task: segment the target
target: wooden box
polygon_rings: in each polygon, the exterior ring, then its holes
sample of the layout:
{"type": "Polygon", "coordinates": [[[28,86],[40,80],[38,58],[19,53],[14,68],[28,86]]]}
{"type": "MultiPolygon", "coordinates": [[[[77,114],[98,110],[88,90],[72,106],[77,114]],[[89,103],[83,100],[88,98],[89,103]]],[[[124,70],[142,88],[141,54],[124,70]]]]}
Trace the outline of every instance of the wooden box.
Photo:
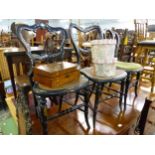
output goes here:
{"type": "Polygon", "coordinates": [[[36,81],[41,84],[51,88],[54,88],[63,86],[65,84],[69,83],[73,81],[78,80],[80,73],[78,69],[77,71],[77,65],[72,63],[66,62],[55,62],[57,63],[44,64],[38,65],[38,66],[34,68],[34,81],[36,81]]]}

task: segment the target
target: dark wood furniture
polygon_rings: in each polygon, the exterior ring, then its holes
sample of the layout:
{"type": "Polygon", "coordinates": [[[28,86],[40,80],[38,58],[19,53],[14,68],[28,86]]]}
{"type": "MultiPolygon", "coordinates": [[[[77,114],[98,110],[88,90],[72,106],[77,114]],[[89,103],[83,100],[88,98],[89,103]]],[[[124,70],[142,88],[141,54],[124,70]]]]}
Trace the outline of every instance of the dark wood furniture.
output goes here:
{"type": "MultiPolygon", "coordinates": [[[[135,94],[135,98],[136,98],[138,94],[137,90],[138,90],[139,81],[141,72],[142,72],[143,68],[140,64],[136,63],[129,62],[125,62],[125,60],[121,60],[123,61],[117,61],[116,63],[116,67],[119,69],[121,69],[127,72],[127,76],[125,81],[124,98],[124,106],[125,104],[124,110],[126,109],[128,90],[130,87],[134,87],[135,94]]],[[[108,32],[112,35],[110,35],[112,39],[116,39],[116,43],[115,56],[116,58],[120,58],[118,57],[119,55],[119,50],[123,50],[121,48],[121,41],[120,37],[117,32],[111,31],[113,30],[108,30],[108,32]]],[[[121,83],[118,81],[116,81],[116,83],[121,83]]]]}
{"type": "Polygon", "coordinates": [[[122,70],[126,71],[127,75],[125,82],[124,98],[124,102],[125,108],[123,109],[126,109],[127,99],[128,91],[130,87],[134,87],[135,97],[135,99],[138,95],[138,89],[140,77],[142,70],[143,72],[143,68],[140,64],[136,63],[128,62],[124,62],[118,61],[117,63],[116,61],[116,66],[118,69],[122,69],[122,70]]]}
{"type": "MultiPolygon", "coordinates": [[[[88,120],[88,102],[89,92],[88,87],[89,83],[88,79],[81,75],[78,80],[71,82],[60,87],[55,88],[51,88],[43,85],[37,82],[33,79],[33,67],[34,69],[40,60],[42,64],[43,63],[49,64],[51,63],[64,60],[64,45],[65,41],[67,38],[66,33],[67,35],[66,30],[60,27],[52,27],[46,24],[41,23],[30,26],[26,25],[18,25],[17,29],[16,34],[18,38],[24,47],[26,52],[25,53],[29,60],[29,69],[27,73],[32,89],[31,89],[35,98],[37,103],[36,106],[37,113],[40,120],[42,126],[43,134],[48,134],[48,121],[78,109],[83,111],[88,129],[90,128],[88,120]],[[59,45],[54,51],[52,50],[48,51],[44,50],[45,53],[39,57],[33,54],[30,45],[24,39],[22,35],[22,30],[35,31],[38,29],[42,29],[46,30],[51,33],[52,32],[59,33],[60,36],[61,34],[61,41],[59,45]],[[77,103],[78,98],[76,98],[74,103],[69,103],[70,107],[64,110],[63,111],[64,96],[71,93],[78,93],[83,99],[82,101],[77,103]],[[58,105],[58,111],[55,113],[51,115],[48,112],[48,107],[47,98],[49,98],[51,103],[51,107],[52,109],[54,104],[58,105]]],[[[18,108],[18,104],[22,104],[23,106],[28,105],[28,95],[26,95],[27,91],[27,87],[21,87],[23,88],[19,88],[19,93],[17,99],[17,106],[18,108]]],[[[27,116],[31,116],[28,110],[26,112],[27,116]]],[[[68,103],[67,99],[64,103],[68,103]]]]}
{"type": "MultiPolygon", "coordinates": [[[[95,94],[95,98],[93,110],[93,126],[95,129],[96,116],[98,107],[100,100],[100,98],[103,92],[104,86],[107,83],[112,82],[121,81],[121,85],[119,99],[119,104],[121,112],[122,110],[122,103],[123,103],[122,101],[124,94],[125,79],[127,75],[125,71],[121,70],[116,70],[116,74],[113,76],[106,77],[102,77],[96,76],[96,75],[92,67],[88,67],[90,68],[84,68],[80,70],[82,74],[86,76],[89,80],[93,82],[93,88],[92,90],[95,94]]],[[[124,105],[125,107],[127,106],[125,105],[124,105]]]]}
{"type": "Polygon", "coordinates": [[[1,76],[1,72],[0,75],[0,110],[2,106],[3,109],[6,109],[7,104],[6,106],[6,100],[5,102],[6,95],[4,87],[4,81],[3,83],[1,76]]]}
{"type": "MultiPolygon", "coordinates": [[[[93,40],[98,39],[103,39],[103,36],[102,32],[99,26],[95,25],[85,28],[85,29],[75,24],[71,23],[69,27],[69,32],[71,40],[72,43],[77,55],[79,59],[77,60],[82,69],[80,70],[82,74],[86,76],[91,82],[91,87],[92,91],[90,94],[94,93],[95,95],[94,107],[92,108],[93,112],[93,126],[95,129],[95,126],[97,110],[100,98],[103,92],[104,86],[106,84],[110,82],[121,81],[121,88],[119,96],[120,100],[119,105],[120,103],[120,108],[122,111],[122,101],[124,93],[124,83],[126,76],[126,72],[117,70],[115,76],[105,77],[99,77],[95,75],[93,67],[87,68],[85,67],[88,66],[92,66],[92,62],[91,59],[89,65],[83,65],[83,60],[84,56],[90,54],[91,56],[91,50],[89,46],[84,46],[87,44],[82,44],[82,42],[85,43],[85,42],[89,43],[90,40],[88,39],[87,35],[88,35],[93,31],[97,32],[96,33],[96,37],[92,39],[93,40]],[[77,41],[74,36],[73,31],[77,31],[78,34],[81,34],[82,38],[80,41],[78,39],[78,44],[76,43],[77,41]]],[[[104,37],[110,37],[118,39],[117,40],[118,45],[119,43],[119,38],[110,30],[106,32],[109,34],[104,35],[104,37]]],[[[113,94],[109,96],[112,97],[115,95],[113,94]]],[[[117,48],[116,49],[117,51],[117,48]]],[[[116,98],[116,95],[115,96],[116,98]]]]}

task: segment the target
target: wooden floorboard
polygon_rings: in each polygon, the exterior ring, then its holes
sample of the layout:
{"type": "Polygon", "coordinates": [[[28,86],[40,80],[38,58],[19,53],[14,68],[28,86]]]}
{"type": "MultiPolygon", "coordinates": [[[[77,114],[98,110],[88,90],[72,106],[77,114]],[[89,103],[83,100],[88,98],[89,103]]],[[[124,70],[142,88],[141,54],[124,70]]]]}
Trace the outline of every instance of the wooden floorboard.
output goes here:
{"type": "MultiPolygon", "coordinates": [[[[51,135],[117,135],[128,134],[128,131],[132,123],[137,116],[137,111],[141,111],[142,108],[145,100],[145,97],[149,95],[149,91],[147,91],[141,87],[139,90],[138,96],[135,100],[134,98],[134,94],[132,88],[129,92],[127,102],[127,107],[125,112],[120,112],[119,106],[118,103],[118,99],[114,99],[109,102],[105,103],[100,103],[99,106],[97,116],[96,124],[96,128],[94,129],[93,130],[92,121],[92,111],[93,110],[89,109],[89,122],[91,127],[89,131],[87,128],[84,117],[84,113],[82,111],[78,110],[54,120],[48,122],[48,134],[51,135]]],[[[42,129],[40,123],[40,122],[33,112],[32,117],[33,127],[32,131],[34,135],[41,135],[42,133],[42,129]]],[[[92,104],[93,102],[94,96],[92,96],[91,101],[92,104]]]]}

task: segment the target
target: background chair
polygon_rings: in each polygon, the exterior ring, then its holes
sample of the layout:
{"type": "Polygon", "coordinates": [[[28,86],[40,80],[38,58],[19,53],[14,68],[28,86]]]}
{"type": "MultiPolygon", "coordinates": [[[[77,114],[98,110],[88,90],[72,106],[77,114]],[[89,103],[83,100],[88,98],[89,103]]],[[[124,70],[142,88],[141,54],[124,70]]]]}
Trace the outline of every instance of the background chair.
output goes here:
{"type": "Polygon", "coordinates": [[[142,41],[140,40],[145,40],[147,37],[147,32],[148,24],[148,20],[146,19],[134,19],[134,23],[135,27],[136,38],[137,42],[142,41]]]}
{"type": "Polygon", "coordinates": [[[118,59],[119,61],[132,62],[133,60],[133,56],[136,46],[136,35],[134,33],[130,33],[129,35],[128,29],[125,29],[122,35],[122,38],[120,40],[120,44],[118,52],[118,59]]]}
{"type": "MultiPolygon", "coordinates": [[[[129,88],[134,86],[135,93],[135,97],[137,97],[138,94],[137,89],[138,91],[138,87],[140,76],[140,74],[143,68],[142,67],[140,64],[132,63],[130,61],[130,63],[123,61],[119,61],[117,62],[116,63],[116,67],[123,70],[127,72],[127,74],[124,94],[124,111],[126,108],[127,100],[128,90],[129,88]]],[[[110,31],[112,39],[116,39],[116,46],[115,55],[118,59],[118,54],[121,48],[120,49],[121,45],[120,37],[117,32],[110,30],[108,30],[108,34],[110,31]]],[[[117,83],[119,83],[118,80],[117,83]]]]}

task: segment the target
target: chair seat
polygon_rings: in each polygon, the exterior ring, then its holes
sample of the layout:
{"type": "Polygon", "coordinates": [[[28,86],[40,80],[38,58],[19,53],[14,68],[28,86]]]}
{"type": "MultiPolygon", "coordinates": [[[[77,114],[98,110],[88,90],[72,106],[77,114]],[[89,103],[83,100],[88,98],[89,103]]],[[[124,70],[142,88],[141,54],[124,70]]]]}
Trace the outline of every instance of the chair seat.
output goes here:
{"type": "Polygon", "coordinates": [[[30,84],[29,77],[26,75],[22,75],[20,76],[16,76],[15,79],[16,83],[19,87],[23,87],[30,86],[30,84]]]}
{"type": "Polygon", "coordinates": [[[139,71],[143,69],[142,65],[138,64],[139,63],[135,63],[127,62],[117,61],[116,63],[116,67],[120,69],[122,69],[128,71],[139,71]]]}
{"type": "Polygon", "coordinates": [[[44,96],[57,95],[59,92],[59,95],[62,95],[70,92],[74,92],[86,87],[87,86],[89,85],[89,82],[87,78],[86,78],[82,75],[80,75],[79,80],[74,81],[64,85],[60,87],[54,88],[50,88],[46,86],[39,84],[35,84],[33,88],[34,92],[39,95],[46,95],[44,96]]]}

